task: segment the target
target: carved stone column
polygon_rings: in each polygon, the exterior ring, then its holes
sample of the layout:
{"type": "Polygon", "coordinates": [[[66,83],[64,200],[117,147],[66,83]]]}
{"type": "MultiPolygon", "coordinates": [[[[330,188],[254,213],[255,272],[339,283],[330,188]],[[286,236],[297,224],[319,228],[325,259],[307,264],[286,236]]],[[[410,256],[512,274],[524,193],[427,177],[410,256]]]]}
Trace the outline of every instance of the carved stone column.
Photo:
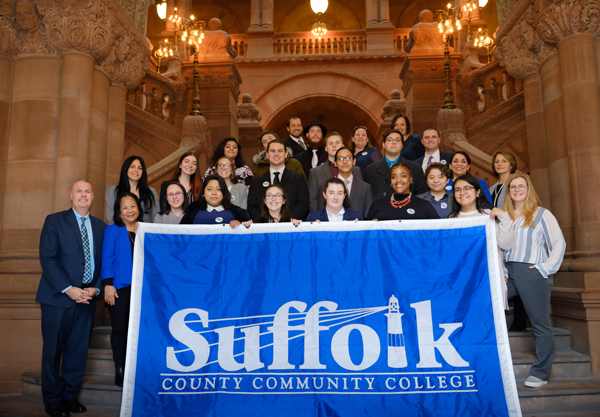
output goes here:
{"type": "Polygon", "coordinates": [[[251,26],[247,29],[248,48],[247,57],[256,59],[272,57],[274,55],[273,50],[273,0],[251,0],[251,26]]]}
{"type": "MultiPolygon", "coordinates": [[[[108,124],[110,108],[110,79],[103,71],[98,68],[94,68],[93,78],[90,127],[87,172],[87,180],[92,184],[93,189],[102,191],[108,187],[105,184],[106,177],[105,173],[107,168],[107,156],[108,124]]],[[[105,192],[96,192],[91,210],[91,214],[99,218],[104,218],[105,212],[105,192]]]]}
{"type": "Polygon", "coordinates": [[[501,38],[497,49],[494,55],[507,69],[511,76],[522,80],[524,96],[527,133],[527,139],[530,173],[533,182],[537,193],[541,200],[544,207],[551,209],[550,189],[548,177],[548,163],[546,133],[541,78],[539,72],[539,61],[537,45],[540,41],[535,32],[522,17],[509,33],[501,38]]]}
{"type": "Polygon", "coordinates": [[[61,79],[60,104],[60,114],[57,147],[56,184],[55,195],[55,212],[65,208],[65,197],[70,192],[72,184],[78,179],[85,178],[87,173],[91,107],[91,101],[94,67],[94,58],[89,54],[74,51],[63,54],[63,59],[61,79]]]}
{"type": "Polygon", "coordinates": [[[366,12],[367,51],[371,54],[377,54],[382,55],[395,53],[393,34],[394,26],[390,21],[389,12],[389,0],[365,0],[366,12]]]}
{"type": "Polygon", "coordinates": [[[242,103],[237,104],[237,120],[239,131],[239,140],[243,151],[244,157],[247,161],[251,160],[252,156],[261,151],[262,147],[259,142],[259,137],[263,130],[260,124],[262,117],[259,113],[259,109],[257,105],[252,102],[252,98],[250,94],[243,94],[242,103]]]}
{"type": "Polygon", "coordinates": [[[106,165],[105,188],[118,184],[121,166],[123,161],[124,149],[125,123],[127,88],[118,84],[112,84],[110,87],[108,120],[108,134],[106,144],[106,165]]]}
{"type": "Polygon", "coordinates": [[[571,186],[567,149],[566,128],[565,124],[563,98],[561,86],[561,75],[559,57],[556,53],[550,56],[540,67],[543,94],[544,114],[546,132],[553,132],[547,136],[548,172],[548,176],[551,192],[550,196],[552,205],[552,211],[560,225],[567,244],[567,256],[562,268],[566,268],[572,257],[572,253],[574,245],[573,215],[571,197],[571,186]]]}
{"type": "MultiPolygon", "coordinates": [[[[8,141],[9,126],[11,102],[11,95],[13,80],[13,65],[12,60],[6,57],[0,56],[0,223],[1,225],[4,205],[4,191],[5,183],[6,161],[6,145],[8,141]]],[[[0,229],[0,239],[1,237],[1,227],[0,229]]]]}

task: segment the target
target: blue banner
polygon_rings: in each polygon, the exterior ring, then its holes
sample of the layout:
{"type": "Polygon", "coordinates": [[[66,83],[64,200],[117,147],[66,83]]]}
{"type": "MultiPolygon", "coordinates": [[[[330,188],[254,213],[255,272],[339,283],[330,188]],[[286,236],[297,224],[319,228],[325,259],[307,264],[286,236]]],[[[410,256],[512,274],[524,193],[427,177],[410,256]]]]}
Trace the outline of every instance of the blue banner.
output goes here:
{"type": "Polygon", "coordinates": [[[303,224],[253,225],[248,229],[217,226],[179,226],[140,224],[135,249],[131,313],[122,416],[342,416],[517,416],[521,415],[506,332],[493,222],[484,217],[464,220],[303,224]]]}

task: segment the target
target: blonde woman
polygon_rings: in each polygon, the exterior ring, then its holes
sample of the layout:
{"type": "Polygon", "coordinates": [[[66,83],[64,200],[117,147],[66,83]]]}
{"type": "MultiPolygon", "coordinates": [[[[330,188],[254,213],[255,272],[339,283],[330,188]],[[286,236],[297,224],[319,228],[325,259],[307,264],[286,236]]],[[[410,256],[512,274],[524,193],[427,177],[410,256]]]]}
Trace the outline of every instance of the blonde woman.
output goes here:
{"type": "Polygon", "coordinates": [[[513,227],[516,233],[516,243],[512,249],[505,251],[504,258],[508,274],[508,297],[520,296],[531,323],[535,338],[537,359],[531,367],[529,377],[525,380],[524,386],[536,388],[546,384],[555,357],[555,347],[550,318],[550,300],[553,281],[551,275],[558,271],[563,260],[566,244],[557,220],[548,210],[542,208],[529,176],[521,172],[517,172],[510,175],[506,182],[508,189],[504,205],[505,210],[513,221],[513,227]]]}

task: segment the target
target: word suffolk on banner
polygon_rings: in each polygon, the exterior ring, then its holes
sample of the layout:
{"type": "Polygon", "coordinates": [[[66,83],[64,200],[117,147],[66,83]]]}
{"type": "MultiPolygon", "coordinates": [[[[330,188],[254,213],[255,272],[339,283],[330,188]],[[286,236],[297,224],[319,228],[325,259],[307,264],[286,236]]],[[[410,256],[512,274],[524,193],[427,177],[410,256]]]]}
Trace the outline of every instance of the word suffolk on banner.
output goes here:
{"type": "Polygon", "coordinates": [[[521,416],[505,322],[497,256],[495,226],[488,217],[465,219],[428,221],[301,224],[252,225],[250,229],[215,226],[180,226],[140,224],[136,241],[126,370],[121,416],[341,416],[489,416],[521,416]]]}

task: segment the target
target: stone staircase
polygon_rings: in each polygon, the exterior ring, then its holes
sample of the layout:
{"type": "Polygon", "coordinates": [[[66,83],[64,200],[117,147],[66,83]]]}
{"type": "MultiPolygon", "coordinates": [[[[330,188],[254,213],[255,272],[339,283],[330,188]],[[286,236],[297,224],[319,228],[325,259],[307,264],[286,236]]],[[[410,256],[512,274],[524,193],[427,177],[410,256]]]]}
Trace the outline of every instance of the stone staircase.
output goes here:
{"type": "MultiPolygon", "coordinates": [[[[567,330],[554,328],[557,353],[550,377],[550,383],[538,389],[525,388],[522,381],[529,375],[529,369],[535,358],[534,338],[531,330],[509,333],[509,337],[515,373],[523,415],[527,417],[541,416],[568,417],[583,417],[600,416],[600,378],[592,377],[590,360],[589,356],[571,350],[571,333],[567,330]]],[[[122,389],[114,385],[114,367],[110,345],[110,326],[95,327],[91,340],[86,373],[80,392],[80,401],[86,405],[103,407],[113,409],[120,407],[122,389]]],[[[22,375],[24,398],[41,399],[40,372],[27,372],[22,375]]]]}

